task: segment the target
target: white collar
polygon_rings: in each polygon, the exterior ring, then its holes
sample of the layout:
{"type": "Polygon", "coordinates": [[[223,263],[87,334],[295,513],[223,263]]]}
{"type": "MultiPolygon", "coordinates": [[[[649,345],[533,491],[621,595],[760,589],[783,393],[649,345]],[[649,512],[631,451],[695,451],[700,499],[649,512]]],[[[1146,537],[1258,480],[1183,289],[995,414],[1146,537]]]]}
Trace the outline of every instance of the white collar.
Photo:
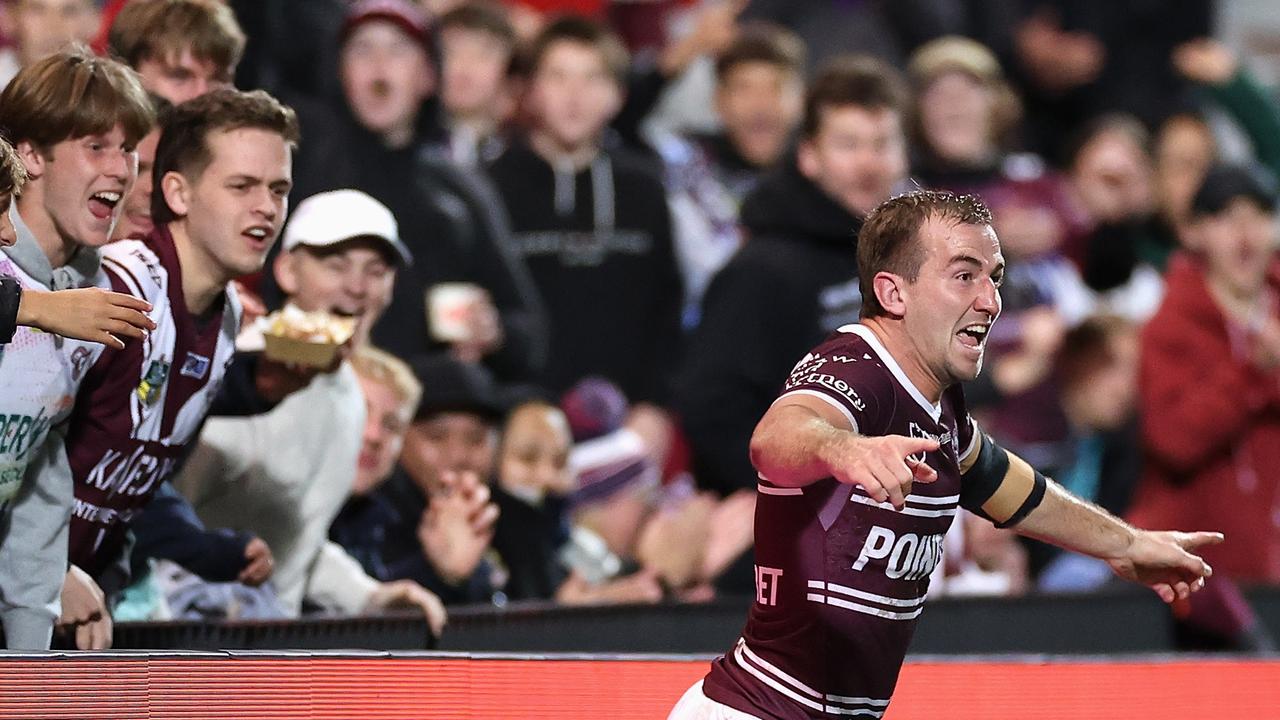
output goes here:
{"type": "Polygon", "coordinates": [[[932,417],[935,422],[939,421],[942,412],[941,403],[930,403],[915,385],[911,381],[896,360],[889,352],[875,333],[868,327],[859,323],[853,323],[838,328],[838,332],[855,334],[864,339],[899,383],[916,402],[932,417]]]}

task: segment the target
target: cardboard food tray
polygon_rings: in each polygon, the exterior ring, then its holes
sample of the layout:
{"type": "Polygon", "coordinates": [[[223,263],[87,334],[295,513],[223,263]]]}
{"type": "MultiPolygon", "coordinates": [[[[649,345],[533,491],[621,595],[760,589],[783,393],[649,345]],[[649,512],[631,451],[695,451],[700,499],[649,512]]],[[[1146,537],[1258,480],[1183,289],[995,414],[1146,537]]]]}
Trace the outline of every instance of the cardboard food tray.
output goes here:
{"type": "Polygon", "coordinates": [[[271,331],[271,318],[263,318],[258,325],[263,329],[264,353],[267,358],[276,362],[291,363],[322,368],[326,368],[332,365],[339,348],[353,336],[356,324],[354,320],[337,321],[332,331],[332,340],[311,340],[292,337],[271,331]]]}
{"type": "Polygon", "coordinates": [[[267,358],[277,362],[290,363],[323,368],[330,367],[341,343],[314,342],[266,333],[264,337],[265,342],[264,353],[267,358]]]}

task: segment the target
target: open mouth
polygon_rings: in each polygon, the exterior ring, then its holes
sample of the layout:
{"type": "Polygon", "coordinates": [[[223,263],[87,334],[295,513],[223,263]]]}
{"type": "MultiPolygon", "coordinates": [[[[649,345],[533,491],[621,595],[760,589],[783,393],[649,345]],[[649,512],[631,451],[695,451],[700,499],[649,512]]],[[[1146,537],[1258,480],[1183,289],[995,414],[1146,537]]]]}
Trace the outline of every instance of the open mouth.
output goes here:
{"type": "Polygon", "coordinates": [[[122,193],[114,191],[99,191],[90,196],[89,203],[89,209],[94,216],[100,219],[105,219],[110,217],[122,198],[122,193]]]}
{"type": "Polygon", "coordinates": [[[981,348],[987,337],[990,327],[988,323],[973,323],[962,328],[957,334],[960,339],[961,343],[967,347],[975,348],[981,348]]]}
{"type": "Polygon", "coordinates": [[[264,245],[268,243],[272,235],[271,228],[264,226],[254,226],[245,230],[242,234],[251,240],[256,244],[264,245]]]}

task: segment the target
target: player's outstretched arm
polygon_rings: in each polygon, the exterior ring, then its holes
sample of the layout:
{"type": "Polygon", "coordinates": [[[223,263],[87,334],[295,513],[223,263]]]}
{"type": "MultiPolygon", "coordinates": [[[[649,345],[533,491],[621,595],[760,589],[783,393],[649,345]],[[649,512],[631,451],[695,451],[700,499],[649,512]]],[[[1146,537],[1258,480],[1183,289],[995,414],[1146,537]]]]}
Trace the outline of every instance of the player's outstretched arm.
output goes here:
{"type": "Polygon", "coordinates": [[[94,287],[53,291],[28,290],[24,292],[18,310],[17,324],[34,327],[65,337],[101,343],[116,349],[124,349],[123,338],[141,339],[146,332],[155,329],[155,324],[145,313],[151,310],[151,304],[139,298],[94,287]]]}
{"type": "Polygon", "coordinates": [[[1199,547],[1221,542],[1224,535],[1214,532],[1154,532],[1134,528],[1096,506],[1072,495],[1052,481],[1047,481],[1044,500],[1014,527],[1019,533],[1106,560],[1118,576],[1150,587],[1166,602],[1184,599],[1200,588],[1212,573],[1210,566],[1192,552],[1199,547]]]}
{"type": "Polygon", "coordinates": [[[803,395],[787,398],[771,407],[757,426],[750,443],[751,459],[758,472],[772,484],[785,487],[802,487],[824,478],[833,477],[843,483],[860,485],[878,502],[890,502],[901,510],[914,481],[931,482],[936,479],[936,472],[926,464],[909,459],[912,455],[938,449],[935,440],[900,436],[867,437],[854,432],[847,419],[830,405],[803,395]]]}

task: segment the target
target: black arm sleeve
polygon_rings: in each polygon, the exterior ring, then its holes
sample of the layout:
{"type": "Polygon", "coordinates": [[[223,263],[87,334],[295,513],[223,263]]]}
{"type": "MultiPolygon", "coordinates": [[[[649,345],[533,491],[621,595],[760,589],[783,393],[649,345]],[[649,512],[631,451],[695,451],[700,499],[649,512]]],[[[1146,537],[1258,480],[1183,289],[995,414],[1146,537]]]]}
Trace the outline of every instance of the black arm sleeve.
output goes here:
{"type": "Polygon", "coordinates": [[[6,276],[0,278],[0,343],[7,343],[11,341],[17,328],[17,318],[22,296],[22,287],[16,278],[6,276]]]}
{"type": "MultiPolygon", "coordinates": [[[[1011,463],[1009,453],[995,442],[989,435],[983,434],[978,456],[971,467],[962,477],[960,504],[964,508],[1002,528],[1012,527],[1021,521],[1042,502],[1047,486],[1047,479],[1032,468],[1032,486],[1015,508],[1011,508],[1006,518],[994,517],[982,507],[996,495],[1011,478],[1011,463]]],[[[1024,468],[1025,463],[1019,460],[1024,468]]]]}

